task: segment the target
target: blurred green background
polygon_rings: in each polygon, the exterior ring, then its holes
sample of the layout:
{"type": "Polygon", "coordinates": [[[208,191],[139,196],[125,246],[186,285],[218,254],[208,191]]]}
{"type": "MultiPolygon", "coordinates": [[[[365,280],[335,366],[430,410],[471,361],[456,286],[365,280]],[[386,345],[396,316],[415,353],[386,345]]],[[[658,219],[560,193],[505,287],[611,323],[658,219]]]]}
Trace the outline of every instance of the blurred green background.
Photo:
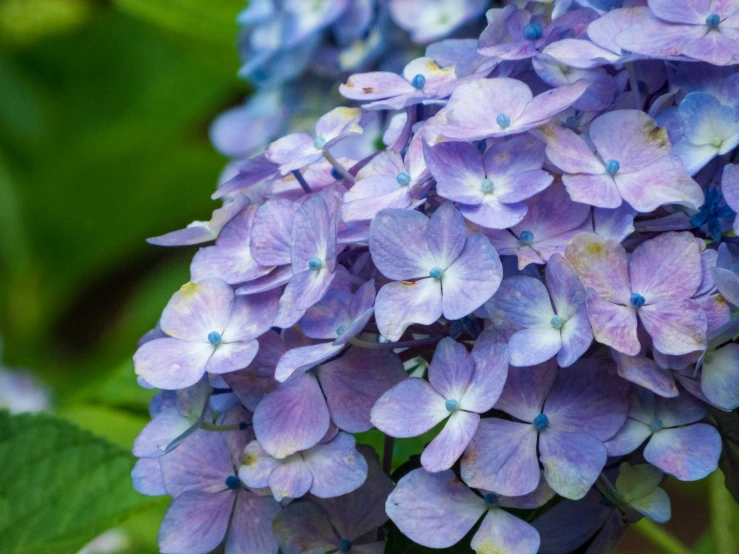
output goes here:
{"type": "MultiPolygon", "coordinates": [[[[186,280],[194,248],[170,250],[147,245],[143,239],[183,227],[193,219],[207,219],[216,205],[208,198],[226,161],[208,144],[208,125],[219,112],[242,101],[249,88],[237,79],[236,15],[244,6],[244,0],[0,0],[0,336],[3,342],[3,366],[30,370],[51,389],[55,413],[130,450],[134,436],[148,422],[147,403],[152,394],[136,386],[131,359],[137,339],[154,325],[169,296],[186,280]]],[[[713,552],[707,510],[709,499],[706,483],[676,486],[673,480],[670,489],[675,517],[668,528],[698,552],[713,552]]],[[[156,531],[168,502],[160,498],[122,526],[132,553],[156,552],[156,531]]],[[[622,550],[628,553],[657,552],[631,530],[622,550]]]]}

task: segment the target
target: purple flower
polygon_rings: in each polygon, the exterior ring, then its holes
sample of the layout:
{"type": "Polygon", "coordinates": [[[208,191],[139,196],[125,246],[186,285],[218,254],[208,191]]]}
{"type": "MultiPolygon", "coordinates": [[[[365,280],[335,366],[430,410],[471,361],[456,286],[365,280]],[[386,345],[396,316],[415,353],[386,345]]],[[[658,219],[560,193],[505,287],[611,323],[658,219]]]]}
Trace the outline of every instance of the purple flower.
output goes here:
{"type": "Polygon", "coordinates": [[[546,153],[549,159],[564,172],[563,183],[574,201],[606,208],[618,208],[624,199],[639,212],[649,212],[664,204],[678,203],[696,209],[703,203],[704,199],[700,186],[687,175],[679,159],[670,155],[670,143],[665,129],[659,128],[650,116],[637,110],[617,110],[600,116],[591,123],[589,137],[595,147],[595,155],[584,139],[567,128],[550,126],[543,129],[547,139],[546,153]]]}
{"type": "Polygon", "coordinates": [[[339,87],[339,92],[347,99],[365,102],[362,107],[366,110],[395,110],[410,106],[448,97],[461,82],[467,82],[469,78],[458,80],[453,67],[441,68],[432,58],[422,57],[412,61],[404,68],[402,76],[389,72],[383,71],[355,74],[349,77],[346,82],[339,87]]]}
{"type": "Polygon", "coordinates": [[[739,62],[739,42],[735,39],[739,25],[739,9],[734,2],[707,2],[699,0],[685,0],[677,3],[672,0],[648,0],[650,12],[644,12],[640,20],[617,34],[614,41],[623,49],[654,57],[668,58],[681,55],[718,65],[731,65],[739,62]]]}
{"type": "Polygon", "coordinates": [[[698,243],[691,233],[669,232],[640,244],[629,258],[621,245],[586,232],[575,237],[567,248],[566,256],[577,272],[587,290],[587,307],[595,339],[627,355],[638,355],[641,346],[637,334],[637,316],[652,339],[655,348],[664,354],[679,355],[705,348],[707,324],[705,314],[698,303],[691,299],[701,284],[701,261],[698,243]]]}
{"type": "Polygon", "coordinates": [[[534,97],[529,87],[523,82],[509,78],[479,79],[478,80],[457,86],[446,106],[424,125],[425,139],[431,144],[438,142],[438,136],[449,140],[470,141],[503,136],[524,132],[545,123],[555,115],[573,104],[584,92],[587,87],[587,81],[582,81],[545,92],[534,97]]]}
{"type": "Polygon", "coordinates": [[[134,364],[137,375],[153,386],[165,389],[178,389],[190,386],[199,381],[205,372],[219,374],[231,372],[248,366],[258,351],[259,346],[256,338],[269,329],[277,313],[278,297],[273,291],[251,296],[235,296],[233,290],[223,281],[216,279],[207,279],[200,282],[188,282],[173,296],[163,311],[160,322],[161,330],[169,336],[152,340],[143,344],[134,355],[134,364]]]}
{"type": "Polygon", "coordinates": [[[225,553],[230,554],[277,554],[278,544],[272,532],[272,521],[280,510],[279,504],[269,497],[262,496],[244,487],[235,473],[246,433],[242,440],[228,441],[223,433],[199,430],[194,433],[176,450],[160,459],[164,485],[173,499],[159,531],[159,547],[162,553],[183,554],[203,554],[212,551],[225,540],[225,553]]]}
{"type": "Polygon", "coordinates": [[[377,428],[391,436],[403,438],[418,436],[428,431],[442,421],[449,418],[442,431],[424,450],[420,461],[428,472],[437,472],[450,468],[462,454],[477,429],[481,414],[491,409],[500,395],[508,370],[508,354],[505,344],[495,344],[490,336],[482,334],[470,355],[463,345],[449,338],[443,339],[437,347],[428,371],[429,382],[415,376],[400,382],[378,399],[371,412],[371,421],[377,428]]]}
{"type": "Polygon", "coordinates": [[[506,317],[520,329],[511,337],[509,343],[511,366],[530,366],[542,363],[556,355],[559,366],[569,367],[588,350],[593,338],[585,303],[586,297],[585,290],[571,265],[560,254],[554,254],[550,259],[546,269],[546,286],[538,279],[525,276],[516,276],[505,279],[491,301],[497,309],[502,310],[506,317]]]}
{"type": "Polygon", "coordinates": [[[699,480],[711,473],[718,467],[718,459],[721,452],[721,437],[713,426],[703,423],[697,423],[706,415],[708,408],[706,404],[688,394],[681,394],[677,397],[668,399],[657,397],[650,391],[637,387],[632,387],[628,417],[622,429],[606,443],[609,456],[621,456],[632,452],[645,442],[644,459],[665,472],[683,481],[699,480]]]}
{"type": "Polygon", "coordinates": [[[432,548],[448,548],[460,541],[482,517],[482,522],[472,539],[471,546],[478,554],[493,552],[504,554],[535,554],[539,551],[540,541],[538,532],[531,525],[501,508],[531,509],[540,507],[554,496],[554,491],[543,482],[535,491],[525,496],[507,497],[482,490],[480,495],[476,494],[457,478],[451,470],[431,474],[422,469],[415,469],[402,478],[387,500],[386,511],[392,520],[404,534],[419,544],[432,548]]]}
{"type": "Polygon", "coordinates": [[[445,203],[429,218],[417,211],[393,209],[382,210],[371,223],[369,245],[374,263],[382,274],[395,281],[384,286],[378,293],[375,309],[376,322],[382,335],[396,342],[411,323],[432,324],[443,314],[447,319],[460,319],[477,309],[498,289],[502,276],[502,267],[497,254],[487,238],[480,234],[467,235],[463,218],[451,203],[445,203]]]}
{"type": "Polygon", "coordinates": [[[295,133],[279,139],[271,144],[265,152],[266,158],[272,162],[280,165],[280,172],[284,175],[292,171],[301,169],[322,159],[325,152],[342,140],[353,134],[362,134],[361,119],[362,115],[360,109],[340,107],[329,112],[319,119],[316,125],[315,138],[307,133],[295,133]]]}
{"type": "Polygon", "coordinates": [[[344,552],[356,552],[362,554],[381,554],[384,549],[384,541],[375,541],[375,531],[388,520],[385,510],[385,502],[393,487],[392,481],[380,470],[375,453],[366,447],[358,448],[366,461],[368,470],[366,482],[355,491],[339,497],[323,499],[316,497],[306,501],[292,503],[275,518],[273,528],[283,554],[318,554],[344,552]]]}
{"type": "Polygon", "coordinates": [[[207,412],[208,402],[211,392],[207,379],[203,378],[193,386],[176,391],[162,391],[155,395],[149,406],[152,419],[144,428],[135,439],[132,452],[136,457],[153,458],[163,456],[178,446],[192,433],[199,428],[207,412]]]}
{"type": "Polygon", "coordinates": [[[266,395],[257,406],[254,415],[254,428],[257,440],[267,453],[280,460],[301,450],[306,450],[318,444],[328,431],[331,421],[340,429],[353,433],[366,431],[372,428],[370,421],[370,410],[379,397],[406,376],[400,359],[390,350],[350,348],[343,356],[308,371],[296,371],[286,380],[266,395]]]}
{"type": "Polygon", "coordinates": [[[428,181],[429,176],[423,154],[423,138],[419,135],[412,140],[404,159],[398,152],[387,150],[380,153],[357,173],[355,183],[344,196],[342,208],[342,220],[348,223],[372,220],[380,210],[387,208],[407,208],[412,206],[428,181]]]}
{"type": "Polygon", "coordinates": [[[465,23],[481,14],[487,5],[486,0],[455,0],[451,2],[442,0],[390,0],[389,5],[391,15],[396,24],[410,32],[414,41],[420,43],[424,43],[441,38],[450,33],[465,23]]]}
{"type": "Polygon", "coordinates": [[[437,192],[443,197],[451,201],[460,203],[460,212],[467,220],[487,228],[504,229],[517,224],[524,218],[528,209],[523,201],[542,191],[552,183],[553,177],[541,169],[544,161],[544,144],[531,137],[521,136],[494,145],[483,154],[472,144],[461,142],[444,142],[432,147],[426,147],[425,155],[429,169],[437,183],[437,192]]]}
{"type": "Polygon", "coordinates": [[[555,184],[527,201],[528,212],[521,222],[507,230],[483,230],[485,234],[500,255],[515,255],[518,259],[518,268],[522,270],[531,263],[538,264],[546,263],[553,254],[558,253],[563,254],[572,237],[590,228],[590,208],[586,205],[573,202],[561,185],[555,184]]]}
{"type": "MultiPolygon", "coordinates": [[[[721,185],[721,190],[728,206],[735,212],[739,213],[739,164],[728,164],[724,167],[721,185]]],[[[735,218],[733,226],[735,234],[739,234],[739,218],[735,218]]]]}
{"type": "Polygon", "coordinates": [[[462,459],[460,476],[469,486],[491,490],[509,496],[528,494],[537,488],[540,482],[539,461],[544,465],[544,478],[552,489],[565,498],[578,499],[584,497],[605,465],[607,455],[604,443],[620,429],[626,419],[628,383],[617,376],[608,363],[595,360],[582,360],[568,369],[558,369],[551,362],[535,367],[516,368],[511,370],[502,393],[494,407],[516,418],[512,421],[495,418],[483,419],[462,459]]]}
{"type": "Polygon", "coordinates": [[[261,447],[257,441],[253,441],[246,446],[242,455],[238,475],[242,482],[252,489],[269,488],[278,502],[285,498],[299,498],[309,492],[320,499],[344,495],[360,487],[367,477],[367,462],[356,450],[354,437],[340,431],[336,436],[311,448],[279,460],[272,457],[261,447]]]}
{"type": "Polygon", "coordinates": [[[296,370],[306,370],[338,354],[348,346],[350,340],[363,330],[374,313],[375,289],[375,281],[371,280],[364,284],[353,294],[347,290],[336,288],[329,289],[324,298],[306,312],[300,323],[303,331],[311,339],[333,339],[333,340],[290,349],[280,359],[276,366],[274,376],[280,382],[284,381],[296,370]]]}

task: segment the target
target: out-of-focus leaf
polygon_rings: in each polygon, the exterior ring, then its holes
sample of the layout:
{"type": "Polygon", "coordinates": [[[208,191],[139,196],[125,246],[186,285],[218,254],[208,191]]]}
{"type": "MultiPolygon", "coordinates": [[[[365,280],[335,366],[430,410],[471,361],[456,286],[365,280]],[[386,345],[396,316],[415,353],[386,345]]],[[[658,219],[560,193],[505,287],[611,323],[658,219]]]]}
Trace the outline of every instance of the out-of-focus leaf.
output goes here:
{"type": "Polygon", "coordinates": [[[724,475],[726,487],[732,495],[737,503],[739,503],[739,411],[730,412],[729,413],[714,409],[711,414],[717,423],[717,427],[722,437],[723,449],[719,462],[719,466],[724,475]]]}
{"type": "Polygon", "coordinates": [[[219,42],[225,45],[232,45],[237,32],[236,17],[240,11],[244,9],[246,5],[245,0],[220,0],[216,2],[204,2],[200,0],[114,0],[116,5],[121,9],[151,22],[184,34],[219,42]]]}
{"type": "Polygon", "coordinates": [[[87,0],[1,0],[0,5],[0,43],[14,43],[27,44],[50,34],[67,30],[83,23],[89,15],[91,3],[87,0]]]}
{"type": "Polygon", "coordinates": [[[0,412],[0,498],[4,507],[0,509],[0,551],[4,554],[65,554],[75,552],[98,534],[151,504],[151,500],[132,491],[129,474],[134,462],[133,456],[124,450],[69,423],[45,414],[11,416],[6,412],[0,412]]]}
{"type": "Polygon", "coordinates": [[[132,447],[134,439],[150,419],[148,414],[137,414],[124,410],[98,405],[79,404],[61,408],[57,411],[60,417],[71,422],[128,450],[132,447]]]}

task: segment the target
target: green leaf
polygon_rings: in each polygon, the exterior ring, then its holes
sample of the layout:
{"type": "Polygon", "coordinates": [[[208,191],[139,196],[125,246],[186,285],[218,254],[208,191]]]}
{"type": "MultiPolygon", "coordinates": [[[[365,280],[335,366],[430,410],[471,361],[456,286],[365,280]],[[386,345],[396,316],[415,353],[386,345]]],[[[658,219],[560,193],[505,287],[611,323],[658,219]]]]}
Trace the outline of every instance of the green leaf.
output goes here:
{"type": "Polygon", "coordinates": [[[221,0],[217,2],[204,2],[200,0],[114,0],[119,8],[153,23],[187,35],[219,42],[225,45],[232,46],[237,30],[236,16],[247,4],[242,0],[221,0]]]}
{"type": "Polygon", "coordinates": [[[719,463],[719,467],[723,473],[725,478],[725,485],[738,504],[739,502],[739,411],[729,412],[724,412],[713,408],[712,415],[717,424],[717,427],[722,437],[723,448],[719,463]]]}
{"type": "Polygon", "coordinates": [[[133,456],[126,451],[67,422],[46,414],[28,414],[12,416],[6,412],[0,412],[0,541],[0,551],[4,554],[71,554],[102,532],[152,504],[152,500],[133,491],[129,475],[134,462],[133,456]]]}

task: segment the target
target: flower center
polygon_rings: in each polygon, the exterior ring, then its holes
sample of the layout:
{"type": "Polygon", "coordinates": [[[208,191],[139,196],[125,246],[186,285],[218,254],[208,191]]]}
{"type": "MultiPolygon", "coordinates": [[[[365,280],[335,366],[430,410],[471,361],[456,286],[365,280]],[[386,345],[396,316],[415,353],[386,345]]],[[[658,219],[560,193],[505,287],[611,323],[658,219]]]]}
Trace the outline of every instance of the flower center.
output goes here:
{"type": "Polygon", "coordinates": [[[652,431],[653,432],[657,432],[663,429],[664,425],[661,419],[657,418],[655,418],[650,422],[649,426],[652,431]]]}
{"type": "Polygon", "coordinates": [[[441,268],[437,267],[433,267],[429,272],[429,276],[435,279],[440,279],[443,274],[443,270],[441,268]]]}
{"type": "Polygon", "coordinates": [[[420,74],[416,74],[411,81],[411,85],[415,88],[420,90],[424,87],[426,83],[426,79],[424,75],[420,74]]]}
{"type": "Polygon", "coordinates": [[[489,193],[493,191],[494,187],[494,185],[493,181],[487,178],[486,178],[481,181],[480,187],[481,191],[485,193],[489,193]]]}
{"type": "Polygon", "coordinates": [[[640,294],[636,293],[633,293],[630,298],[630,302],[632,306],[636,308],[640,308],[644,305],[646,301],[644,297],[640,294]]]}
{"type": "Polygon", "coordinates": [[[504,129],[508,127],[510,124],[510,118],[506,114],[502,113],[497,116],[496,121],[499,126],[504,129]]]}
{"type": "Polygon", "coordinates": [[[549,424],[549,419],[544,413],[537,415],[533,422],[533,425],[537,431],[541,432],[548,428],[549,424]]]}
{"type": "Polygon", "coordinates": [[[493,493],[486,493],[483,498],[484,501],[487,506],[497,506],[499,503],[499,496],[493,493]]]}
{"type": "Polygon", "coordinates": [[[606,172],[611,175],[615,175],[619,170],[620,168],[620,164],[618,161],[611,159],[606,162],[605,167],[606,172]]]}
{"type": "Polygon", "coordinates": [[[525,230],[520,233],[519,239],[521,243],[525,244],[529,244],[533,243],[534,239],[534,233],[529,230],[525,230]]]}
{"type": "Polygon", "coordinates": [[[326,143],[326,139],[321,136],[318,136],[314,139],[313,144],[314,148],[320,150],[324,147],[326,143]]]}
{"type": "Polygon", "coordinates": [[[551,326],[556,329],[560,329],[563,325],[566,322],[560,316],[556,315],[555,315],[551,318],[550,322],[551,326]]]}
{"type": "Polygon", "coordinates": [[[346,328],[343,324],[336,329],[337,338],[338,337],[339,337],[345,333],[346,332],[346,328]]]}
{"type": "Polygon", "coordinates": [[[407,185],[411,182],[411,177],[409,173],[404,171],[399,173],[398,172],[396,179],[399,184],[403,186],[407,185]]]}
{"type": "Polygon", "coordinates": [[[350,551],[352,547],[352,543],[350,540],[346,539],[342,539],[339,544],[339,552],[344,553],[346,553],[350,551]]]}
{"type": "Polygon", "coordinates": [[[238,490],[241,486],[241,482],[239,478],[235,476],[231,475],[225,479],[225,483],[227,487],[231,490],[238,490]]]}
{"type": "Polygon", "coordinates": [[[541,24],[535,22],[527,24],[524,28],[524,35],[527,40],[533,41],[537,40],[542,37],[543,32],[543,28],[541,24]]]}
{"type": "Polygon", "coordinates": [[[208,342],[212,345],[217,345],[221,342],[222,338],[221,334],[217,331],[213,331],[208,334],[208,342]]]}
{"type": "Polygon", "coordinates": [[[453,412],[458,409],[459,405],[458,401],[454,399],[447,399],[445,403],[445,406],[448,412],[453,412]]]}
{"type": "Polygon", "coordinates": [[[717,28],[721,21],[719,14],[713,13],[706,17],[706,18],[705,22],[708,27],[713,28],[717,28]]]}
{"type": "Polygon", "coordinates": [[[308,268],[312,271],[317,271],[321,269],[322,265],[320,258],[316,257],[312,257],[308,262],[308,268]]]}

